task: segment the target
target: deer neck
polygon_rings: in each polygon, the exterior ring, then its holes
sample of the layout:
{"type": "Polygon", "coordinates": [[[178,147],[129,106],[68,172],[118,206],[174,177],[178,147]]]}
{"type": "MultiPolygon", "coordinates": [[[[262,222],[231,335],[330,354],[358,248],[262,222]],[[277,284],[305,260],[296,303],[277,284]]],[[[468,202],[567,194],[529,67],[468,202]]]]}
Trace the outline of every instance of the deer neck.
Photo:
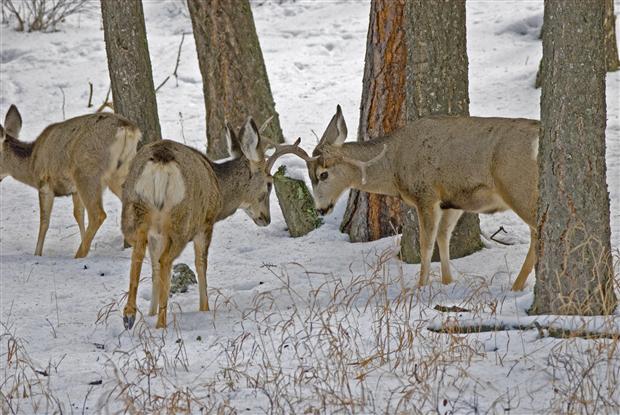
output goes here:
{"type": "Polygon", "coordinates": [[[379,138],[362,142],[349,142],[344,144],[340,149],[340,154],[346,157],[362,161],[367,161],[372,159],[378,155],[383,151],[384,145],[387,145],[385,156],[376,162],[368,166],[366,170],[366,183],[362,183],[362,176],[360,171],[355,175],[351,184],[352,188],[366,192],[395,196],[399,195],[395,180],[395,175],[393,169],[393,158],[389,141],[385,138],[379,138]]]}
{"type": "Polygon", "coordinates": [[[7,135],[3,145],[2,156],[3,170],[16,180],[33,187],[37,188],[37,181],[33,174],[32,165],[32,158],[35,142],[24,142],[7,135]]]}
{"type": "Polygon", "coordinates": [[[223,205],[217,220],[222,220],[233,214],[237,209],[243,205],[244,197],[247,193],[248,183],[251,176],[250,168],[247,161],[242,158],[236,159],[220,163],[213,163],[213,168],[218,180],[219,185],[223,200],[223,205]]]}

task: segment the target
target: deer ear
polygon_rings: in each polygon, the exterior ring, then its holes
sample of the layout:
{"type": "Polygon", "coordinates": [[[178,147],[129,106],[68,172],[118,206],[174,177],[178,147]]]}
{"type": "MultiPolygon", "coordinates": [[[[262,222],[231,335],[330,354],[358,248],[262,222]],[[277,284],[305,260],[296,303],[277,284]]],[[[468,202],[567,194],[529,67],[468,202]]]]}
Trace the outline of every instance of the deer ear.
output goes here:
{"type": "Polygon", "coordinates": [[[347,127],[344,119],[340,105],[338,105],[335,115],[333,116],[320,141],[319,145],[327,144],[337,146],[342,146],[346,139],[347,135],[347,127]]]}
{"type": "Polygon", "coordinates": [[[5,129],[5,134],[13,137],[18,138],[22,125],[22,119],[20,113],[15,105],[11,105],[11,106],[7,112],[4,125],[5,129]]]}
{"type": "Polygon", "coordinates": [[[252,118],[250,116],[240,131],[240,145],[242,153],[251,161],[257,163],[263,161],[264,157],[260,145],[260,138],[258,128],[252,118]]]}
{"type": "Polygon", "coordinates": [[[231,157],[235,159],[241,157],[242,153],[238,140],[230,123],[226,122],[225,131],[226,129],[226,138],[227,140],[229,153],[231,157]]]}

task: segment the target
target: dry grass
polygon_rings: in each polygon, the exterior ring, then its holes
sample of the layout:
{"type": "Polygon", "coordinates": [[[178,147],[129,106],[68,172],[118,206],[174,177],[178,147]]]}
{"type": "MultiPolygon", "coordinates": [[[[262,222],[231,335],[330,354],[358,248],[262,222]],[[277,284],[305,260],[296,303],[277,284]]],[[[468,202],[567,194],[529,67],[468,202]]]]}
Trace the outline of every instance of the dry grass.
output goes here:
{"type": "MultiPolygon", "coordinates": [[[[171,310],[172,321],[166,332],[152,329],[150,323],[140,318],[131,335],[122,334],[126,344],[108,355],[103,387],[92,394],[101,413],[206,413],[223,414],[243,412],[276,414],[371,413],[417,414],[482,413],[542,411],[552,413],[618,413],[620,409],[620,357],[616,340],[556,339],[537,335],[537,331],[512,331],[510,337],[497,333],[458,334],[433,332],[427,329],[429,321],[445,314],[435,311],[433,306],[451,300],[444,287],[433,286],[423,290],[408,289],[402,272],[395,272],[388,266],[393,255],[388,251],[366,259],[366,270],[359,275],[338,276],[307,272],[298,263],[283,267],[265,266],[279,282],[279,288],[255,294],[251,304],[236,304],[234,298],[212,289],[213,327],[236,316],[234,328],[226,326],[225,337],[202,343],[187,338],[178,319],[181,310],[171,310]],[[487,383],[486,374],[506,376],[500,385],[510,385],[507,390],[487,383]],[[207,361],[199,350],[206,350],[207,361]]],[[[37,408],[58,406],[44,380],[36,377],[22,343],[11,352],[11,367],[15,374],[2,390],[3,396],[13,396],[26,385],[30,397],[37,396],[37,408]]],[[[461,287],[462,296],[455,295],[451,299],[468,310],[468,316],[494,316],[507,306],[505,298],[497,295],[485,279],[468,276],[461,287]]],[[[98,323],[120,324],[123,299],[103,307],[98,317],[98,323]]],[[[449,313],[447,318],[458,318],[459,312],[449,313]]]]}
{"type": "Polygon", "coordinates": [[[56,370],[60,362],[50,363],[45,367],[38,366],[29,355],[26,348],[27,344],[24,340],[16,336],[14,329],[10,323],[0,322],[0,341],[2,345],[0,349],[1,369],[3,373],[3,378],[0,385],[0,406],[2,414],[39,413],[53,414],[64,413],[62,400],[55,396],[49,384],[51,374],[56,370]]]}

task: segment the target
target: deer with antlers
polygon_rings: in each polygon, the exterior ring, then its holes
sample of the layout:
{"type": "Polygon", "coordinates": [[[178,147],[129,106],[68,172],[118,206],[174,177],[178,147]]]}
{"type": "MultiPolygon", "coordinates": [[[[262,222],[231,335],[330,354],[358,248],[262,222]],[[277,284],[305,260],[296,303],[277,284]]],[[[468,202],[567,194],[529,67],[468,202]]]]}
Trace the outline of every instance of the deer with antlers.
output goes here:
{"type": "Polygon", "coordinates": [[[339,105],[336,112],[310,157],[299,147],[286,150],[305,159],[312,185],[317,209],[321,214],[328,214],[342,193],[349,188],[401,198],[408,206],[417,208],[420,227],[421,264],[419,285],[427,285],[432,253],[436,241],[440,252],[442,282],[447,285],[453,281],[449,265],[449,244],[452,231],[463,212],[490,213],[512,209],[530,228],[530,247],[521,269],[512,287],[513,292],[522,290],[535,263],[537,194],[537,163],[539,124],[537,120],[456,116],[433,116],[417,120],[386,136],[368,141],[346,143],[347,128],[339,105]]]}
{"type": "Polygon", "coordinates": [[[130,164],[135,154],[142,133],[135,124],[119,115],[108,113],[88,114],[47,126],[34,142],[23,142],[18,139],[22,124],[22,118],[17,108],[13,104],[6,114],[4,127],[0,126],[0,179],[9,176],[39,190],[40,222],[35,254],[41,256],[55,197],[72,195],[73,201],[73,213],[80,229],[81,243],[75,255],[76,259],[88,255],[93,238],[106,217],[102,201],[103,192],[107,187],[120,198],[122,193],[122,185],[128,173],[130,164]],[[88,214],[88,228],[84,223],[84,207],[88,214]]]}
{"type": "Polygon", "coordinates": [[[152,268],[152,292],[149,315],[158,314],[156,328],[165,328],[172,262],[190,241],[194,242],[195,262],[199,294],[199,311],[209,311],[206,274],[208,252],[215,223],[228,217],[241,207],[258,226],[267,226],[270,222],[270,207],[269,200],[272,187],[271,169],[276,159],[296,146],[278,145],[274,154],[267,159],[264,152],[271,143],[261,138],[259,130],[252,119],[248,118],[237,134],[227,124],[227,138],[232,159],[222,162],[213,162],[197,150],[173,141],[164,140],[142,147],[136,156],[124,187],[122,221],[122,229],[126,239],[133,247],[131,262],[128,300],[124,312],[124,325],[128,330],[134,326],[136,311],[136,297],[143,259],[148,245],[152,268]]]}

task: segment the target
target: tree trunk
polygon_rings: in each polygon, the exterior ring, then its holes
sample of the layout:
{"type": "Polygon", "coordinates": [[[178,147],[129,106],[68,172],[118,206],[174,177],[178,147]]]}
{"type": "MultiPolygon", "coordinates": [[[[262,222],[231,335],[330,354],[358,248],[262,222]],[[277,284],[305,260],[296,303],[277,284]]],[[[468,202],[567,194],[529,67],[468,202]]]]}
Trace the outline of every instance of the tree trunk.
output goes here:
{"type": "Polygon", "coordinates": [[[618,70],[620,67],[620,62],[618,52],[615,27],[616,17],[614,13],[614,0],[605,0],[604,32],[605,39],[606,59],[606,70],[610,72],[618,70]]]}
{"type": "Polygon", "coordinates": [[[610,239],[610,217],[608,192],[606,182],[605,143],[606,110],[605,93],[606,59],[602,27],[605,12],[603,2],[575,0],[546,0],[544,13],[543,66],[541,105],[541,130],[538,161],[539,167],[539,192],[538,223],[539,243],[537,249],[536,281],[534,289],[534,302],[530,311],[534,314],[576,314],[595,315],[612,313],[616,305],[610,239]]]}
{"type": "MultiPolygon", "coordinates": [[[[604,38],[606,69],[607,72],[612,72],[618,70],[620,67],[620,63],[617,46],[615,24],[616,17],[614,13],[614,7],[613,0],[604,0],[605,4],[605,12],[603,24],[604,38]]],[[[541,60],[539,66],[536,77],[535,86],[536,88],[540,88],[542,84],[543,60],[541,60]]],[[[544,31],[541,28],[541,40],[544,31]]]]}
{"type": "MultiPolygon", "coordinates": [[[[406,67],[407,53],[403,28],[404,18],[405,0],[373,0],[371,4],[370,19],[367,40],[360,121],[358,132],[358,141],[364,141],[384,135],[404,125],[406,121],[406,105],[404,92],[406,88],[406,67]]],[[[402,209],[400,199],[351,190],[349,197],[348,204],[341,226],[341,231],[348,233],[353,242],[373,240],[400,233],[402,224],[401,215],[402,209]]]]}
{"type": "MultiPolygon", "coordinates": [[[[468,74],[468,60],[466,48],[466,18],[465,1],[457,0],[446,1],[438,0],[409,0],[406,9],[406,40],[408,52],[407,67],[408,84],[407,89],[407,121],[412,121],[421,117],[438,114],[455,115],[469,115],[468,74]]],[[[464,213],[454,231],[450,243],[450,258],[463,257],[481,249],[480,232],[478,214],[464,213]]],[[[420,263],[418,222],[416,212],[408,208],[409,212],[404,217],[404,226],[401,241],[401,258],[408,263],[420,263]]],[[[433,260],[438,261],[438,249],[434,250],[433,260]]]]}
{"type": "Polygon", "coordinates": [[[188,0],[188,3],[202,78],[205,101],[208,151],[209,156],[216,159],[229,156],[225,134],[225,121],[229,122],[236,128],[243,124],[247,116],[252,116],[259,125],[269,118],[273,116],[263,135],[277,142],[283,142],[282,132],[271,91],[249,1],[245,0],[188,0]]]}
{"type": "Polygon", "coordinates": [[[128,0],[106,1],[102,0],[101,4],[104,33],[113,100],[114,111],[135,122],[141,130],[143,135],[142,144],[161,139],[161,133],[159,121],[146,33],[142,4],[140,0],[128,0]]]}

